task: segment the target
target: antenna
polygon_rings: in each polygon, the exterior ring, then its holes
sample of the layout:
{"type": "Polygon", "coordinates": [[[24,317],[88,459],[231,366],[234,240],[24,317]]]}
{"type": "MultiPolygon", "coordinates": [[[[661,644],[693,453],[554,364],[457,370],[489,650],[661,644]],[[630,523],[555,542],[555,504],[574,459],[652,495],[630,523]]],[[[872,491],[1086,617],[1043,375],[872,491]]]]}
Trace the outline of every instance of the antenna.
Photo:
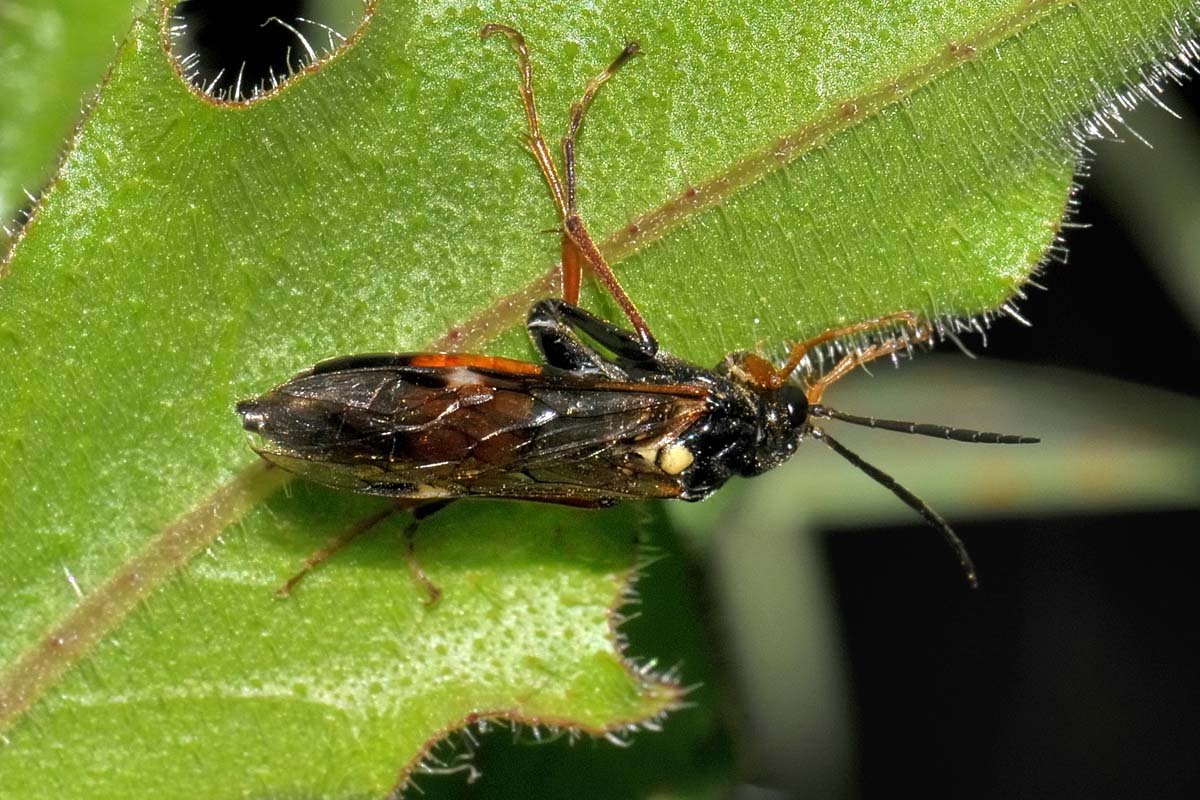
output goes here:
{"type": "Polygon", "coordinates": [[[919,513],[926,522],[940,532],[957,556],[966,578],[972,588],[978,588],[979,582],[974,564],[964,544],[946,521],[926,503],[900,484],[891,476],[866,461],[820,429],[814,427],[809,429],[813,436],[823,441],[832,449],[852,464],[889,490],[907,505],[919,513]]]}
{"type": "Polygon", "coordinates": [[[813,405],[808,409],[811,416],[838,420],[852,424],[898,432],[971,443],[998,444],[1030,444],[1040,442],[1038,438],[957,428],[947,426],[863,417],[844,413],[823,405],[813,405]]]}

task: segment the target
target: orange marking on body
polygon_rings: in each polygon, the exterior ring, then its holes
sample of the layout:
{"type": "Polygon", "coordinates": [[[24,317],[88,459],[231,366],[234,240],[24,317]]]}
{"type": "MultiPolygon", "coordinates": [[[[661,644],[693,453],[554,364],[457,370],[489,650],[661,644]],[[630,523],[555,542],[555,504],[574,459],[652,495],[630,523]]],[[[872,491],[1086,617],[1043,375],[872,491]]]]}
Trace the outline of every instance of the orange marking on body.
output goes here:
{"type": "Polygon", "coordinates": [[[761,357],[747,352],[743,357],[741,365],[756,386],[763,388],[776,388],[774,384],[777,371],[773,364],[761,357]]]}
{"type": "Polygon", "coordinates": [[[451,354],[421,354],[412,357],[409,362],[412,366],[436,368],[452,368],[456,367],[477,368],[526,375],[540,375],[543,370],[539,364],[499,357],[451,354]]]}

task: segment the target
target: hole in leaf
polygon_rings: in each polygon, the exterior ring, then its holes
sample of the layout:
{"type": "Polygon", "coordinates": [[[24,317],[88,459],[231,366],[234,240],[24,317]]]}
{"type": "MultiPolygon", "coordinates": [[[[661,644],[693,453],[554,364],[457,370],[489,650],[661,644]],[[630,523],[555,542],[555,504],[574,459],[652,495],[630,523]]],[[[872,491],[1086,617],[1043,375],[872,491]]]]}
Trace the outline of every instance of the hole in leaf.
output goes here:
{"type": "Polygon", "coordinates": [[[240,102],[253,100],[276,89],[292,77],[318,64],[341,46],[365,20],[369,0],[262,0],[250,3],[230,3],[225,0],[182,0],[174,7],[169,23],[171,50],[177,69],[186,82],[202,93],[221,101],[240,102]]]}

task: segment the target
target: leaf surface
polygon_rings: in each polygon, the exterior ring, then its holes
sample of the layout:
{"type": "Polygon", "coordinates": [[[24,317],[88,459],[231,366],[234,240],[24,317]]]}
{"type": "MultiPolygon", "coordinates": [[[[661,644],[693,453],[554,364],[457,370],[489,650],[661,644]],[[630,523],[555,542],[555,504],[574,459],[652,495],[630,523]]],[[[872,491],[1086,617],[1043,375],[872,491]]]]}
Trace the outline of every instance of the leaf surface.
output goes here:
{"type": "MultiPolygon", "coordinates": [[[[0,129],[0,223],[9,230],[15,230],[14,214],[29,203],[26,193],[37,194],[49,178],[64,141],[80,115],[83,104],[100,81],[115,52],[117,41],[127,32],[132,17],[130,0],[9,0],[0,5],[0,129]]],[[[7,250],[8,232],[0,228],[0,254],[7,250]]]]}
{"type": "Polygon", "coordinates": [[[502,42],[477,40],[484,21],[510,21],[530,38],[546,132],[554,137],[584,83],[631,37],[647,51],[601,92],[580,140],[581,204],[618,271],[668,349],[708,363],[732,348],[801,337],[837,324],[909,307],[934,316],[992,314],[1030,274],[1056,236],[1074,165],[1073,131],[1106,98],[1150,74],[1143,67],[1175,52],[1195,25],[1193,3],[1152,0],[758,4],[754,9],[609,2],[555,13],[380,1],[339,55],[265,99],[244,106],[215,103],[186,88],[172,68],[157,11],[137,22],[79,138],[0,279],[0,580],[4,635],[0,639],[0,794],[7,796],[385,795],[433,739],[478,714],[601,732],[655,719],[680,700],[677,687],[624,665],[611,625],[638,558],[636,508],[591,512],[484,503],[451,508],[421,525],[416,555],[446,595],[430,609],[405,568],[398,516],[311,577],[288,603],[271,593],[314,548],[380,509],[378,503],[297,484],[287,492],[249,453],[231,406],[320,358],[357,351],[423,349],[438,341],[498,352],[524,355],[518,324],[555,263],[554,211],[523,148],[514,57],[502,42]]]}

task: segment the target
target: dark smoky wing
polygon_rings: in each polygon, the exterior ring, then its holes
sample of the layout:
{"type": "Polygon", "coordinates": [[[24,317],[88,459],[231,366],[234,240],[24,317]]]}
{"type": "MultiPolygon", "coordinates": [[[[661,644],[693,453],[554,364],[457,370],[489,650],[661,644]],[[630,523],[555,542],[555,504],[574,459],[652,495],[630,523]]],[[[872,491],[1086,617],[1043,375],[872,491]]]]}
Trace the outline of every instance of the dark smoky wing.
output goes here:
{"type": "Polygon", "coordinates": [[[679,480],[654,471],[625,471],[601,460],[588,460],[527,467],[521,471],[493,471],[482,474],[470,482],[461,494],[483,497],[503,498],[586,506],[604,506],[621,499],[670,498],[681,496],[682,486],[679,480]]]}
{"type": "Polygon", "coordinates": [[[275,390],[291,398],[335,405],[372,414],[393,424],[417,426],[428,423],[430,412],[439,413],[429,403],[448,401],[458,396],[457,387],[450,385],[431,368],[385,368],[379,367],[343,371],[303,374],[275,390]]]}
{"type": "MultiPolygon", "coordinates": [[[[422,485],[414,481],[402,481],[392,480],[395,476],[379,465],[368,462],[356,463],[338,463],[299,456],[272,448],[259,448],[258,452],[264,459],[288,471],[325,486],[361,493],[395,497],[416,498],[422,495],[422,485]]],[[[430,494],[429,499],[440,497],[454,497],[455,493],[447,492],[430,494]]]]}
{"type": "Polygon", "coordinates": [[[540,407],[549,409],[553,415],[523,447],[522,462],[529,464],[571,461],[593,457],[617,445],[625,445],[654,438],[665,431],[677,415],[679,404],[688,402],[670,395],[626,390],[544,387],[531,387],[530,393],[540,407]]]}
{"type": "Polygon", "coordinates": [[[259,451],[270,460],[328,485],[400,497],[434,497],[473,494],[500,497],[595,499],[613,496],[671,496],[678,493],[678,481],[628,455],[641,446],[679,432],[681,421],[703,406],[703,398],[661,390],[639,391],[639,384],[597,386],[593,381],[566,373],[508,374],[457,367],[415,367],[399,363],[302,374],[241,408],[247,428],[263,436],[259,451]]]}
{"type": "Polygon", "coordinates": [[[519,381],[464,379],[464,371],[400,366],[301,374],[255,401],[263,422],[257,429],[266,441],[296,455],[338,461],[381,459],[424,464],[458,460],[469,453],[472,440],[498,435],[507,430],[539,425],[550,412],[536,408],[519,381]]]}

